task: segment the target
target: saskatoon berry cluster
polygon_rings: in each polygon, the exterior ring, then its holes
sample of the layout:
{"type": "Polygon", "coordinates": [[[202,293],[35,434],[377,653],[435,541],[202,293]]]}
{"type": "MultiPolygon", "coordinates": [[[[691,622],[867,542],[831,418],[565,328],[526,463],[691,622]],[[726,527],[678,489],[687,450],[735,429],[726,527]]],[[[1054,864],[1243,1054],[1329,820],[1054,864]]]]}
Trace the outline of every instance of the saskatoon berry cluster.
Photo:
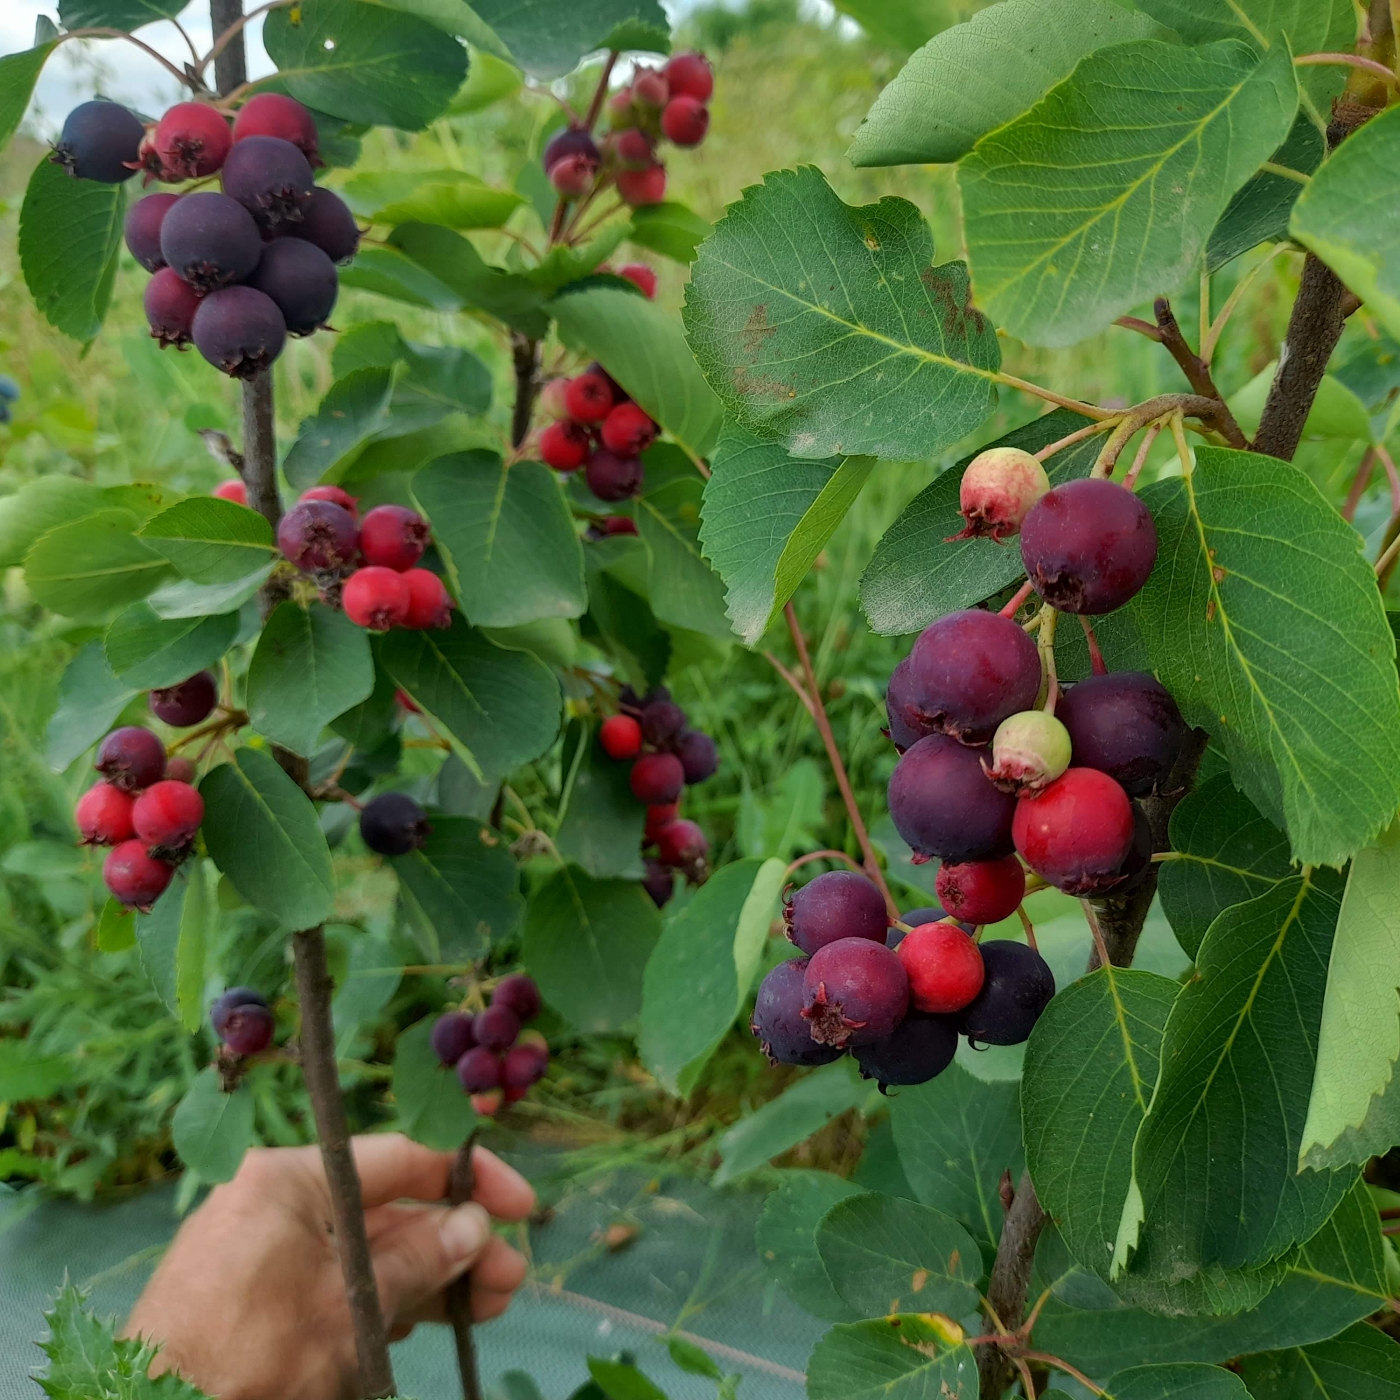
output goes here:
{"type": "Polygon", "coordinates": [[[228,990],[211,1005],[210,1016],[213,1028],[223,1044],[232,1055],[242,1057],[260,1054],[271,1045],[275,1031],[275,1020],[266,1000],[258,991],[245,987],[236,987],[228,990]]]}
{"type": "Polygon", "coordinates": [[[633,795],[647,807],[642,848],[648,853],[644,886],[659,908],[673,895],[673,871],[680,871],[690,883],[701,883],[707,875],[708,842],[699,825],[678,815],[684,787],[709,779],[718,769],[718,750],[710,735],[688,726],[686,714],[662,685],[640,699],[631,687],[624,687],[619,697],[620,712],[607,718],[599,728],[599,742],[608,756],[617,762],[631,761],[629,782],[633,795]]]}
{"type": "Polygon", "coordinates": [[[852,871],[833,871],[817,877],[786,900],[785,919],[788,935],[804,955],[773,967],[759,987],[751,1027],[771,1062],[811,1067],[832,1062],[847,1050],[855,1057],[864,1076],[885,1087],[921,1084],[937,1076],[952,1062],[960,1033],[976,1044],[1014,1045],[1025,1040],[1056,989],[1052,974],[1036,950],[1008,939],[976,943],[972,924],[952,921],[939,906],[916,909],[892,925],[881,892],[867,877],[852,871]]]}
{"type": "MultiPolygon", "coordinates": [[[[589,490],[602,501],[617,502],[637,495],[645,479],[641,454],[655,441],[660,428],[596,362],[574,378],[551,380],[540,393],[541,410],[555,420],[540,433],[538,449],[542,460],[560,473],[570,473],[583,466],[589,490]]],[[[635,533],[635,526],[628,520],[628,529],[604,526],[604,533],[635,533]]]]}
{"type": "Polygon", "coordinates": [[[549,1060],[548,1044],[540,1032],[521,1028],[540,1013],[541,999],[536,983],[526,974],[512,974],[495,986],[490,1005],[474,1015],[461,1011],[447,1012],[436,1021],[431,1032],[431,1044],[443,1066],[454,1068],[464,1091],[471,1095],[474,1111],[492,1117],[502,1106],[518,1102],[545,1074],[549,1060]]]}
{"type": "Polygon", "coordinates": [[[631,84],[612,95],[607,104],[609,131],[600,144],[586,127],[571,125],[554,135],[543,150],[542,163],[552,185],[565,200],[590,200],[611,183],[624,203],[635,207],[661,203],[666,193],[666,168],[657,156],[657,146],[663,138],[682,148],[696,147],[703,141],[709,126],[708,102],[714,89],[713,73],[704,55],[692,52],[674,55],[661,70],[638,68],[631,84]]]}
{"type": "MultiPolygon", "coordinates": [[[[344,612],[356,625],[380,632],[396,627],[418,630],[450,627],[453,602],[439,574],[417,566],[431,540],[428,524],[416,511],[391,503],[374,507],[360,520],[357,500],[336,485],[310,487],[278,524],[278,545],[288,561],[315,581],[324,602],[338,600],[344,612]]],[[[246,489],[242,482],[227,482],[214,493],[246,504],[246,489]]]]}
{"type": "Polygon", "coordinates": [[[125,220],[125,241],[134,258],[153,275],[143,298],[151,330],[163,347],[194,344],[207,361],[232,376],[251,379],[279,356],[288,335],[308,335],[324,325],[339,294],[336,264],[350,260],[358,249],[359,231],[347,206],[337,195],[313,182],[319,138],[309,110],[285,95],[265,92],[248,99],[231,122],[217,106],[195,101],[178,103],[149,128],[120,104],[101,100],[83,103],[69,114],[52,157],[75,177],[116,184],[143,170],[146,180],[174,184],[220,175],[222,191],[193,187],[188,193],[152,193],[131,206],[125,220]]]}

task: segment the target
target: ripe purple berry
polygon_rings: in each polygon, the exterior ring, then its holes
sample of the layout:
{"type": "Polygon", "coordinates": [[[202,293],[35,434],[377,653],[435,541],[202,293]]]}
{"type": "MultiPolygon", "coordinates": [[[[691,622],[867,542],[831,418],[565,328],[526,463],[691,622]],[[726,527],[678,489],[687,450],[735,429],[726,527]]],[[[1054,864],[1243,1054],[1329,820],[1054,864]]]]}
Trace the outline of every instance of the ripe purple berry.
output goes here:
{"type": "Polygon", "coordinates": [[[490,1050],[479,1046],[467,1051],[457,1062],[457,1074],[463,1089],[470,1094],[484,1093],[500,1087],[501,1079],[501,1058],[490,1050]]]}
{"type": "Polygon", "coordinates": [[[954,1059],[958,1040],[955,1018],[911,1010],[888,1037],[868,1045],[855,1047],[854,1054],[863,1077],[876,1080],[882,1092],[890,1086],[909,1086],[928,1082],[944,1071],[954,1059]]]}
{"type": "Polygon", "coordinates": [[[285,343],[286,327],[281,312],[269,297],[252,287],[235,286],[211,293],[204,299],[195,315],[192,334],[195,345],[206,360],[232,377],[250,380],[265,371],[280,354],[285,343]]]}
{"type": "Polygon", "coordinates": [[[784,916],[789,939],[806,954],[811,955],[831,942],[846,938],[861,938],[883,943],[889,927],[889,919],[884,900],[877,886],[865,876],[851,870],[836,870],[819,875],[794,893],[785,905],[784,916]]]}
{"type": "Polygon", "coordinates": [[[69,113],[51,158],[73,177],[111,184],[123,183],[135,173],[145,129],[140,119],[120,104],[103,99],[81,103],[69,113]]]}
{"type": "Polygon", "coordinates": [[[1174,698],[1153,676],[1140,672],[1115,672],[1088,677],[1068,689],[1058,702],[1057,715],[1069,733],[1076,765],[1100,770],[1115,778],[1130,796],[1144,797],[1165,782],[1175,763],[1187,730],[1174,698]]]}
{"type": "Polygon", "coordinates": [[[810,1067],[831,1063],[842,1055],[841,1048],[820,1044],[813,1039],[809,1025],[802,1015],[805,973],[809,962],[808,958],[796,958],[776,965],[765,977],[758,990],[750,1028],[770,1062],[810,1067]]]}
{"type": "Polygon", "coordinates": [[[1025,1041],[1056,990],[1053,974],[1041,956],[1027,945],[1009,940],[991,940],[980,945],[985,974],[981,991],[959,1015],[959,1028],[974,1044],[1015,1045],[1025,1041]]]}
{"type": "Polygon", "coordinates": [[[317,185],[303,211],[303,219],[298,223],[292,223],[279,230],[277,236],[289,236],[309,242],[318,247],[336,264],[348,263],[356,255],[361,234],[350,209],[334,191],[317,185]]]}
{"type": "Polygon", "coordinates": [[[888,785],[888,804],[891,817],[902,839],[919,855],[953,861],[990,859],[1011,853],[1011,827],[1017,799],[998,790],[982,769],[979,752],[938,733],[919,740],[899,759],[888,785]]]}
{"type": "Polygon", "coordinates": [[[166,264],[199,291],[208,292],[240,282],[254,271],[262,254],[262,242],[255,223],[244,207],[225,194],[207,191],[182,196],[165,212],[160,231],[160,253],[166,264]]]}
{"type": "Polygon", "coordinates": [[[538,1015],[542,1004],[540,992],[534,979],[523,973],[508,975],[498,983],[492,995],[492,1006],[505,1006],[514,1012],[521,1022],[528,1022],[538,1015]]]}
{"type": "Polygon", "coordinates": [[[153,273],[167,265],[160,248],[160,234],[165,215],[180,197],[170,193],[156,193],[147,196],[130,206],[124,219],[124,238],[129,251],[141,266],[153,273]]]}
{"type": "Polygon", "coordinates": [[[911,658],[907,656],[896,665],[890,676],[886,693],[886,709],[889,726],[889,736],[900,753],[926,735],[937,732],[936,726],[922,714],[917,703],[916,686],[911,670],[911,658]]]}
{"type": "Polygon", "coordinates": [[[548,175],[553,166],[566,157],[582,157],[597,166],[601,158],[598,147],[588,131],[578,128],[564,128],[555,134],[546,145],[542,153],[542,166],[548,175]]]}
{"type": "Polygon", "coordinates": [[[126,792],[135,792],[146,788],[161,779],[165,772],[166,756],[164,746],[153,731],[139,726],[127,726],[112,731],[103,740],[98,750],[95,767],[113,785],[126,792]]]}
{"type": "Polygon", "coordinates": [[[1050,490],[1027,514],[1021,530],[1021,553],[1027,572],[1038,594],[1059,611],[1095,615],[1111,612],[1129,601],[1145,584],[1156,560],[1157,536],[1151,514],[1139,498],[1120,484],[1099,478],[1073,480],[1050,490]]]}
{"type": "Polygon", "coordinates": [[[217,683],[212,671],[204,670],[174,686],[151,691],[148,698],[148,705],[154,717],[173,727],[188,727],[201,723],[213,710],[217,702],[217,683]]]}
{"type": "Polygon", "coordinates": [[[358,527],[352,514],[342,506],[323,500],[300,501],[280,519],[278,530],[278,544],[285,557],[304,573],[341,569],[352,561],[358,549],[358,527]]]}
{"type": "Polygon", "coordinates": [[[299,238],[276,239],[264,246],[261,259],[247,284],[269,296],[281,312],[289,333],[298,336],[310,334],[324,325],[336,301],[339,287],[337,271],[331,259],[314,244],[299,238]]]}
{"type": "Polygon", "coordinates": [[[671,870],[656,859],[649,859],[645,862],[646,872],[641,884],[658,909],[664,907],[674,893],[674,877],[671,870]]]}
{"type": "Polygon", "coordinates": [[[444,1066],[453,1066],[477,1043],[474,1033],[472,1016],[459,1012],[447,1012],[434,1023],[430,1036],[432,1048],[444,1066]]]}
{"type": "Polygon", "coordinates": [[[422,847],[432,829],[423,808],[404,792],[388,792],[375,797],[362,810],[359,821],[360,834],[368,848],[383,855],[400,856],[422,847]]]}
{"type": "Polygon", "coordinates": [[[682,763],[686,784],[691,785],[707,780],[718,770],[719,758],[716,744],[711,736],[699,730],[686,730],[675,739],[673,750],[682,763]]]}
{"type": "Polygon", "coordinates": [[[599,447],[592,452],[585,468],[585,476],[590,491],[601,500],[612,503],[637,495],[644,477],[644,469],[640,458],[619,456],[605,448],[599,447]]]}
{"type": "Polygon", "coordinates": [[[904,1017],[909,1005],[909,980],[899,956],[880,943],[857,937],[839,939],[823,946],[810,959],[805,973],[802,1014],[810,1026],[812,1037],[820,1043],[842,1047],[872,1043],[889,1035],[904,1017]]]}
{"type": "Polygon", "coordinates": [[[225,192],[240,203],[264,230],[273,231],[302,222],[314,189],[314,176],[306,156],[292,142],[273,136],[250,136],[235,143],[223,164],[222,181],[225,192]]]}
{"type": "Polygon", "coordinates": [[[909,658],[913,697],[918,713],[935,730],[975,745],[990,740],[998,725],[1009,716],[1034,706],[1041,683],[1041,665],[1036,646],[1026,631],[1008,617],[978,609],[967,609],[944,616],[925,629],[914,643],[909,658]]]}
{"type": "Polygon", "coordinates": [[[212,1004],[210,1014],[212,1025],[219,1038],[237,1055],[259,1054],[271,1044],[275,1029],[275,1021],[264,997],[250,988],[236,987],[227,991],[212,1004]]]}
{"type": "Polygon", "coordinates": [[[684,786],[684,770],[681,762],[675,755],[668,753],[643,754],[633,763],[629,776],[629,783],[635,798],[648,805],[662,805],[676,802],[684,786]]]}
{"type": "Polygon", "coordinates": [[[510,1007],[494,1003],[476,1016],[473,1028],[477,1043],[493,1051],[504,1052],[513,1045],[520,1031],[520,1019],[510,1007]]]}
{"type": "Polygon", "coordinates": [[[173,346],[182,349],[189,344],[192,336],[194,318],[201,304],[201,295],[169,267],[161,267],[148,282],[143,293],[143,306],[152,335],[163,349],[173,346]]]}
{"type": "Polygon", "coordinates": [[[542,1078],[548,1067],[548,1050],[533,1044],[519,1044],[510,1049],[503,1058],[501,1068],[502,1086],[508,1090],[524,1091],[530,1088],[542,1078]]]}
{"type": "Polygon", "coordinates": [[[639,719],[645,741],[654,747],[665,746],[682,732],[686,723],[685,711],[677,704],[668,698],[650,699],[641,709],[639,719]]]}

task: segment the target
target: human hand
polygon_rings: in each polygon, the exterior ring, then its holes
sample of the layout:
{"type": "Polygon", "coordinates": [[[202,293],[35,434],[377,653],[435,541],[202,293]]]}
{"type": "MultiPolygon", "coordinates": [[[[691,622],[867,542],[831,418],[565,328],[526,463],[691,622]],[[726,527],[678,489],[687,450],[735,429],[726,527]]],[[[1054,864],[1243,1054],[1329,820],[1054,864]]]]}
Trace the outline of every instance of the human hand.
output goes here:
{"type": "MultiPolygon", "coordinates": [[[[217,1188],[183,1226],[134,1308],[124,1330],[162,1345],[155,1370],[175,1370],[218,1400],[351,1400],[358,1394],[356,1357],[345,1287],[331,1226],[331,1203],[318,1148],[251,1150],[233,1181],[217,1188]]],[[[453,1209],[445,1205],[453,1156],[432,1151],[396,1133],[355,1138],[352,1146],[362,1186],[368,1238],[390,1340],[401,1340],[421,1321],[445,1321],[445,1287],[471,1269],[473,1317],[482,1322],[502,1314],[527,1273],[525,1259],[491,1230],[491,1219],[522,1221],[534,1207],[534,1191],[518,1173],[483,1148],[472,1152],[476,1181],[473,1201],[453,1209]]]]}

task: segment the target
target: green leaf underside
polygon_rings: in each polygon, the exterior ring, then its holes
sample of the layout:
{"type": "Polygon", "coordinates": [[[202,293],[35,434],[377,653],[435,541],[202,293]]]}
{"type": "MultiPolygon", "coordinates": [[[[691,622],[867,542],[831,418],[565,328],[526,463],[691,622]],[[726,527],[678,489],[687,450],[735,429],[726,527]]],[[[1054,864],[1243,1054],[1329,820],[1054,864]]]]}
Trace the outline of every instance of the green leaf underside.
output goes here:
{"type": "Polygon", "coordinates": [[[960,262],[934,267],[931,231],[914,205],[892,196],[860,209],[844,205],[814,166],[769,174],[731,207],[701,248],[687,289],[683,320],[694,356],[728,412],[750,430],[782,442],[794,456],[870,455],[893,460],[918,460],[932,455],[974,429],[995,406],[1000,353],[992,324],[971,305],[966,270],[960,262]]]}
{"type": "Polygon", "coordinates": [[[1298,95],[1288,52],[1284,45],[1263,56],[1234,40],[1194,49],[1143,39],[1094,52],[1026,114],[984,137],[958,167],[967,242],[977,298],[999,325],[1034,345],[1072,345],[1143,300],[1174,289],[1193,271],[1209,233],[1232,196],[1283,141],[1294,119],[1298,95]]]}
{"type": "Polygon", "coordinates": [[[664,53],[670,24],[657,0],[577,0],[562,6],[555,0],[475,0],[472,8],[500,38],[515,59],[529,74],[550,79],[570,72],[587,53],[607,47],[647,48],[664,53]],[[620,27],[626,27],[614,43],[608,42],[620,27]]]}
{"type": "Polygon", "coordinates": [[[99,332],[112,296],[126,205],[126,186],[71,178],[61,167],[44,158],[36,168],[28,184],[20,214],[18,249],[23,278],[44,317],[60,332],[81,342],[90,342],[99,332]]]}
{"type": "Polygon", "coordinates": [[[126,685],[134,689],[156,689],[175,685],[217,662],[233,644],[239,628],[238,614],[230,613],[214,617],[167,620],[160,617],[143,601],[126,608],[108,627],[104,641],[106,656],[114,674],[126,685]]]}
{"type": "Polygon", "coordinates": [[[1291,876],[1257,899],[1225,911],[1213,923],[1199,949],[1195,976],[1181,991],[1168,1018],[1162,1046],[1160,1078],[1134,1146],[1134,1177],[1114,1260],[1116,1270],[1133,1250],[1131,1269],[1141,1277],[1186,1282],[1215,1268],[1234,1270],[1262,1267],[1316,1233],[1354,1181],[1355,1173],[1297,1173],[1297,1160],[1314,1068],[1328,961],[1339,907],[1339,880],[1326,874],[1312,878],[1291,876]]]}
{"type": "Polygon", "coordinates": [[[949,1320],[932,1314],[903,1314],[876,1320],[836,1325],[819,1340],[808,1361],[808,1400],[973,1400],[978,1392],[977,1365],[971,1348],[961,1344],[962,1330],[949,1320]]]}
{"type": "Polygon", "coordinates": [[[597,878],[641,879],[645,871],[639,854],[645,819],[645,809],[632,794],[629,783],[630,766],[610,759],[602,749],[591,726],[574,721],[566,736],[563,763],[564,782],[554,840],[561,856],[597,878]]]}
{"type": "Polygon", "coordinates": [[[0,57],[0,149],[7,145],[23,117],[43,66],[57,44],[51,40],[26,50],[0,57]]]}
{"type": "Polygon", "coordinates": [[[354,212],[377,223],[391,225],[403,222],[425,222],[458,229],[499,227],[524,200],[513,191],[493,189],[465,171],[449,170],[360,172],[347,181],[341,192],[354,212]]]}
{"type": "MultiPolygon", "coordinates": [[[[958,509],[962,473],[978,453],[970,453],[920,491],[881,538],[861,580],[861,604],[875,632],[898,635],[917,632],[944,614],[981,603],[1025,574],[1017,544],[1000,544],[988,539],[949,540],[966,525],[958,509]]],[[[991,442],[987,447],[1014,446],[1034,453],[1088,425],[1089,420],[1069,410],[1057,409],[991,442]]],[[[1101,438],[1089,437],[1054,454],[1044,465],[1053,484],[1087,475],[1103,445],[1101,438]]]]}
{"type": "Polygon", "coordinates": [[[829,1209],[841,1201],[861,1194],[861,1187],[832,1173],[794,1168],[779,1173],[776,1187],[769,1193],[756,1229],[756,1246],[769,1274],[797,1304],[818,1317],[831,1321],[850,1321],[856,1316],[835,1290],[817,1251],[816,1228],[829,1209]]]}
{"type": "Polygon", "coordinates": [[[146,595],[172,572],[167,561],[134,535],[138,517],[124,509],[103,510],[46,532],[27,552],[24,565],[26,585],[37,602],[65,616],[88,619],[103,618],[146,595]]]}
{"type": "Polygon", "coordinates": [[[1294,205],[1289,226],[1291,235],[1330,266],[1365,303],[1391,335],[1400,334],[1400,261],[1391,232],[1400,213],[1400,198],[1390,183],[1370,178],[1376,168],[1389,168],[1400,154],[1400,112],[1392,108],[1371,119],[1350,138],[1328,157],[1294,205]]]}
{"type": "Polygon", "coordinates": [[[385,429],[392,419],[389,410],[393,379],[391,370],[381,366],[368,366],[354,370],[332,385],[313,416],[303,421],[284,461],[284,471],[293,488],[304,489],[325,478],[335,479],[362,446],[373,435],[385,429]]]}
{"type": "Polygon", "coordinates": [[[817,1225],[816,1238],[818,1254],[837,1291],[859,1317],[879,1317],[912,1309],[960,1317],[976,1310],[979,1298],[976,1285],[982,1269],[981,1253],[968,1233],[948,1216],[920,1203],[871,1192],[846,1199],[833,1206],[817,1225]]]}
{"type": "MultiPolygon", "coordinates": [[[[685,470],[646,488],[636,503],[634,514],[639,536],[649,556],[647,597],[654,615],[662,622],[729,641],[732,634],[724,614],[723,581],[703,557],[698,536],[701,521],[703,481],[685,465],[685,470]]],[[[652,448],[644,458],[648,471],[674,449],[665,443],[652,448]]]]}
{"type": "Polygon", "coordinates": [[[1231,0],[1224,6],[1216,0],[1140,0],[1140,8],[1177,32],[1185,43],[1202,44],[1233,37],[1267,49],[1281,36],[1286,36],[1294,53],[1308,53],[1324,48],[1335,17],[1342,11],[1351,19],[1349,0],[1231,0]]]}
{"type": "Polygon", "coordinates": [[[1240,1373],[1254,1400],[1390,1400],[1400,1387],[1400,1345],[1378,1329],[1358,1323],[1337,1337],[1305,1347],[1243,1358],[1240,1373]]]}
{"type": "Polygon", "coordinates": [[[272,570],[274,564],[270,562],[246,577],[227,584],[198,584],[186,579],[174,579],[163,584],[148,594],[145,601],[156,615],[164,619],[199,618],[238,610],[257,592],[272,570]]]}
{"type": "Polygon", "coordinates": [[[1116,1400],[1249,1400],[1243,1383],[1237,1375],[1217,1367],[1196,1363],[1182,1363],[1134,1368],[1112,1376],[1108,1382],[1109,1392],[1116,1400]]]}
{"type": "Polygon", "coordinates": [[[244,1085],[231,1094],[223,1093],[217,1069],[211,1066],[201,1071],[175,1112],[171,1127],[175,1149],[186,1166],[199,1173],[202,1180],[211,1184],[231,1180],[254,1138],[254,1101],[252,1092],[244,1085]]]}
{"type": "Polygon", "coordinates": [[[175,18],[184,7],[180,0],[61,0],[57,7],[60,19],[65,29],[93,26],[130,30],[157,20],[175,18]]]}
{"type": "Polygon", "coordinates": [[[462,297],[449,286],[393,248],[361,247],[352,264],[340,270],[341,286],[366,290],[417,306],[450,314],[461,310],[464,304],[462,297]]]}
{"type": "Polygon", "coordinates": [[[352,122],[420,130],[445,110],[467,75],[467,50],[430,23],[384,6],[352,0],[304,0],[295,10],[273,9],[264,24],[263,43],[278,69],[278,86],[312,108],[352,122]]]}
{"type": "Polygon", "coordinates": [[[875,464],[872,458],[809,460],[792,458],[780,444],[762,439],[727,419],[711,462],[711,476],[704,488],[700,540],[705,555],[726,585],[726,609],[734,629],[748,646],[755,645],[802,580],[859,493],[875,464]]]}
{"type": "Polygon", "coordinates": [[[59,684],[59,703],[45,730],[45,756],[52,769],[60,772],[105,734],[125,706],[140,691],[121,682],[112,671],[100,641],[92,641],[83,646],[68,665],[59,684]]]}
{"type": "Polygon", "coordinates": [[[268,753],[246,746],[237,750],[233,762],[217,766],[198,784],[206,805],[201,834],[216,865],[227,875],[243,899],[274,918],[287,930],[302,930],[323,922],[331,912],[335,890],[330,854],[312,803],[268,753]]]}
{"type": "Polygon", "coordinates": [[[641,1009],[643,968],[660,932],[660,913],[638,883],[616,880],[596,881],[576,867],[563,866],[534,892],[527,910],[523,938],[523,956],[546,1001],[582,1033],[614,1033],[632,1024],[641,1009]]]}
{"type": "Polygon", "coordinates": [[[706,457],[712,452],[721,426],[722,407],[697,366],[675,317],[642,297],[613,287],[590,287],[556,298],[550,305],[564,343],[592,354],[652,418],[692,455],[706,457]]]}
{"type": "Polygon", "coordinates": [[[443,1065],[431,1045],[431,1032],[437,1016],[428,1016],[400,1033],[396,1039],[392,1087],[397,1116],[397,1127],[412,1139],[436,1151],[455,1151],[466,1139],[477,1122],[477,1117],[452,1068],[443,1065]]]}
{"type": "Polygon", "coordinates": [[[435,961],[458,965],[481,957],[518,925],[524,907],[517,868],[502,837],[482,822],[467,816],[446,816],[434,813],[430,817],[432,830],[421,848],[392,861],[399,876],[401,897],[415,905],[415,911],[435,936],[435,961]]]}
{"type": "Polygon", "coordinates": [[[582,615],[587,605],[583,555],[566,502],[552,471],[536,461],[517,462],[509,466],[493,451],[472,451],[439,458],[413,476],[413,495],[432,526],[434,539],[445,559],[462,608],[475,625],[507,628],[547,617],[572,618],[582,615]]]}
{"type": "Polygon", "coordinates": [[[1027,1049],[1020,1094],[1027,1165],[1044,1209],[1055,1221],[1066,1246],[1079,1263],[1106,1277],[1111,1263],[1123,1207],[1132,1178],[1133,1140],[1147,1110],[1156,1081],[1163,1029],[1179,988],[1175,981],[1152,973],[1104,967],[1071,985],[1054,998],[1036,1026],[1027,1049]]]}
{"type": "Polygon", "coordinates": [[[306,608],[288,600],[279,604],[263,628],[247,672],[247,706],[253,727],[268,739],[308,758],[314,752],[325,725],[368,698],[374,687],[374,666],[367,633],[338,611],[317,604],[306,608]]]}
{"type": "Polygon", "coordinates": [[[1129,40],[1162,37],[1159,26],[1143,14],[1134,14],[1106,0],[1004,0],[937,35],[915,53],[877,99],[858,130],[848,155],[856,167],[955,162],[968,153],[981,137],[1019,116],[1073,70],[1081,58],[1099,48],[1129,40]]]}
{"type": "Polygon", "coordinates": [[[139,533],[142,540],[171,563],[182,576],[202,585],[230,584],[243,579],[269,562],[273,547],[272,528],[261,514],[237,503],[211,497],[193,497],[166,508],[143,525],[139,533]]]}
{"type": "Polygon", "coordinates": [[[1261,815],[1224,773],[1188,793],[1172,813],[1170,832],[1174,858],[1161,864],[1157,883],[1162,906],[1183,949],[1194,958],[1210,924],[1226,909],[1257,897],[1293,874],[1287,837],[1261,815]]]}
{"type": "Polygon", "coordinates": [[[1282,815],[1296,861],[1338,866],[1388,824],[1400,802],[1400,698],[1395,677],[1394,644],[1359,536],[1338,516],[1304,472],[1270,458],[1207,447],[1199,449],[1193,474],[1149,487],[1143,496],[1156,521],[1160,549],[1154,574],[1130,606],[1156,670],[1189,721],[1208,729],[1229,755],[1234,780],[1266,816],[1282,815]]]}

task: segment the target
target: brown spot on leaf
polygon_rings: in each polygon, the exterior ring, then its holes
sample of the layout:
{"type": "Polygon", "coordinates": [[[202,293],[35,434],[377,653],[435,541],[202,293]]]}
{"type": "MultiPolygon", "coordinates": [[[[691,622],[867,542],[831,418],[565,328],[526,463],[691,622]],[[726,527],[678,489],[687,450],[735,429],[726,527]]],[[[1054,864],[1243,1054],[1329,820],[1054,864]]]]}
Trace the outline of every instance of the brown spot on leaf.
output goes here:
{"type": "MultiPolygon", "coordinates": [[[[913,1273],[911,1281],[912,1291],[916,1293],[921,1292],[926,1285],[930,1275],[930,1270],[920,1268],[913,1273]]],[[[950,1274],[956,1266],[956,1254],[950,1261],[950,1274]]]]}
{"type": "Polygon", "coordinates": [[[751,357],[755,357],[763,346],[765,338],[776,333],[776,328],[767,324],[766,304],[757,304],[745,324],[743,339],[745,353],[751,357]]]}
{"type": "Polygon", "coordinates": [[[1208,623],[1213,621],[1217,608],[1216,602],[1213,598],[1208,601],[1206,612],[1206,620],[1208,623]]]}
{"type": "Polygon", "coordinates": [[[1213,579],[1216,584],[1221,583],[1226,576],[1227,571],[1222,567],[1217,565],[1213,565],[1211,570],[1213,579]]]}
{"type": "Polygon", "coordinates": [[[731,373],[736,391],[745,398],[770,398],[788,400],[796,397],[796,391],[794,387],[778,380],[751,373],[748,368],[742,365],[736,365],[731,373]]]}

